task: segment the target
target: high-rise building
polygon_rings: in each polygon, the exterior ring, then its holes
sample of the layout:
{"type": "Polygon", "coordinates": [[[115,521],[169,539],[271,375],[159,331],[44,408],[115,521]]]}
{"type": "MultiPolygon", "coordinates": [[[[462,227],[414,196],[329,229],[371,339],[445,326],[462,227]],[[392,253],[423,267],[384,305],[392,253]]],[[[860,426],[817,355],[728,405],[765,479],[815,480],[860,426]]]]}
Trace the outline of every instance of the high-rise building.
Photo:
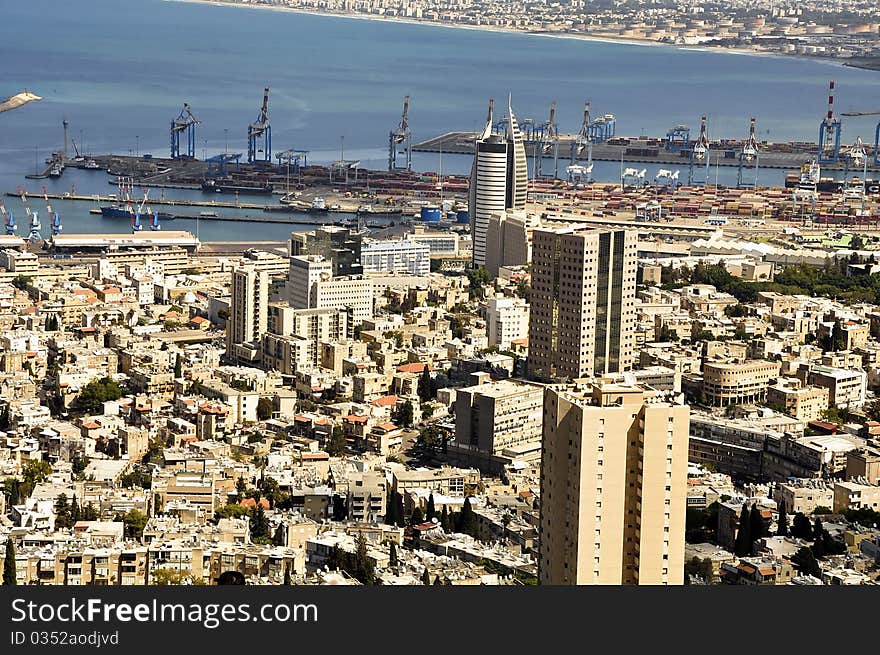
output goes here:
{"type": "Polygon", "coordinates": [[[295,232],[291,234],[290,251],[290,256],[314,255],[323,257],[331,263],[333,276],[358,275],[362,273],[361,256],[362,238],[360,234],[347,228],[335,226],[321,226],[312,231],[306,232],[295,232]]]}
{"type": "Polygon", "coordinates": [[[507,135],[492,134],[493,116],[491,103],[486,126],[481,136],[476,142],[469,190],[469,212],[473,251],[472,259],[474,266],[486,266],[487,229],[490,215],[509,209],[525,209],[528,184],[528,172],[526,154],[522,134],[512,110],[509,105],[508,126],[507,135]]]}
{"type": "Polygon", "coordinates": [[[637,265],[637,232],[629,230],[611,230],[567,226],[558,228],[534,229],[532,252],[532,287],[530,313],[528,369],[531,377],[546,381],[558,381],[626,371],[631,368],[635,343],[635,296],[637,265]]]}
{"type": "Polygon", "coordinates": [[[590,384],[549,386],[545,389],[542,451],[539,577],[541,584],[668,584],[683,584],[689,419],[689,406],[646,387],[600,380],[590,384]]]}
{"type": "Polygon", "coordinates": [[[258,270],[252,267],[243,267],[233,270],[230,314],[227,323],[227,351],[231,352],[234,345],[257,342],[267,330],[269,274],[267,270],[258,270]]]}
{"type": "Polygon", "coordinates": [[[354,322],[359,323],[366,318],[372,317],[373,309],[373,285],[371,280],[358,276],[332,277],[332,262],[321,256],[291,256],[288,283],[288,298],[290,306],[296,309],[317,309],[334,308],[350,310],[354,322]]]}

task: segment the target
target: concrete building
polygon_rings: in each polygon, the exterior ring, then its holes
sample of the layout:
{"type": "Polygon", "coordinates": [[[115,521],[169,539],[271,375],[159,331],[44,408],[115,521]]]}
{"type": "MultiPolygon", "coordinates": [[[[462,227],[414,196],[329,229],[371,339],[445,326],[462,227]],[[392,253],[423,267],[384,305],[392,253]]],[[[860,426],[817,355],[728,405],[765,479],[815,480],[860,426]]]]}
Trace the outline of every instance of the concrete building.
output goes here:
{"type": "Polygon", "coordinates": [[[290,272],[288,284],[288,298],[290,306],[296,309],[322,309],[331,308],[351,310],[352,320],[356,323],[373,316],[373,285],[370,280],[360,277],[332,277],[333,266],[330,261],[320,256],[296,256],[290,258],[290,272]]]}
{"type": "Polygon", "coordinates": [[[39,261],[37,255],[30,252],[11,249],[0,250],[0,268],[10,273],[26,276],[33,276],[38,274],[39,270],[39,261]]]}
{"type": "Polygon", "coordinates": [[[833,508],[835,492],[833,486],[820,479],[797,479],[790,481],[776,484],[774,490],[774,499],[779,503],[785,503],[786,514],[790,517],[797,513],[802,513],[808,516],[818,507],[833,508]]]}
{"type": "Polygon", "coordinates": [[[492,134],[493,117],[491,108],[483,134],[476,142],[469,190],[469,216],[473,245],[472,260],[475,267],[486,266],[487,229],[490,215],[508,209],[525,209],[528,181],[527,159],[522,134],[512,110],[508,107],[509,115],[507,135],[492,134]]]}
{"type": "Polygon", "coordinates": [[[364,273],[393,273],[426,276],[430,274],[430,263],[431,251],[429,245],[406,239],[371,241],[362,245],[361,260],[364,273]]]}
{"type": "Polygon", "coordinates": [[[775,384],[768,387],[767,398],[767,403],[771,405],[777,405],[786,413],[798,419],[806,421],[819,419],[823,411],[827,410],[829,406],[829,389],[822,387],[806,387],[796,378],[779,379],[775,384]]]}
{"type": "Polygon", "coordinates": [[[880,484],[880,449],[867,447],[854,450],[847,453],[846,466],[846,479],[859,478],[864,478],[871,484],[880,484]]]}
{"type": "Polygon", "coordinates": [[[362,235],[347,228],[327,225],[308,232],[295,232],[291,234],[290,247],[290,257],[309,255],[322,257],[331,263],[331,276],[338,276],[359,275],[363,273],[361,262],[362,235]]]}
{"type": "Polygon", "coordinates": [[[244,267],[233,271],[232,282],[231,309],[227,323],[227,350],[232,350],[234,345],[259,341],[267,329],[268,293],[268,273],[264,271],[259,271],[251,267],[244,267]]]}
{"type": "Polygon", "coordinates": [[[594,384],[548,387],[545,392],[543,452],[541,468],[541,497],[539,578],[542,584],[683,584],[689,407],[640,386],[605,383],[601,380],[594,384]]]}
{"type": "Polygon", "coordinates": [[[533,236],[532,291],[530,311],[528,368],[530,376],[546,381],[581,378],[625,371],[631,368],[635,346],[635,305],[637,232],[633,231],[565,227],[556,229],[536,229],[533,236]]]}
{"type": "Polygon", "coordinates": [[[504,381],[496,383],[484,384],[458,389],[455,402],[456,446],[466,445],[487,453],[499,454],[506,448],[529,442],[540,442],[542,431],[543,388],[539,386],[504,381]]]}
{"type": "Polygon", "coordinates": [[[781,363],[764,360],[747,360],[738,362],[706,362],[703,367],[703,390],[707,402],[713,405],[723,407],[731,405],[765,401],[769,382],[779,375],[781,363]]]}
{"type": "Polygon", "coordinates": [[[498,275],[500,268],[506,266],[522,266],[528,264],[532,258],[532,237],[534,229],[540,226],[541,222],[540,218],[523,210],[509,210],[492,214],[489,218],[487,228],[486,251],[486,267],[490,275],[494,277],[498,275]]]}
{"type": "Polygon", "coordinates": [[[808,384],[826,388],[829,392],[829,405],[838,407],[857,408],[865,404],[867,388],[867,373],[862,370],[855,370],[816,365],[801,365],[797,376],[808,384]]]}
{"type": "Polygon", "coordinates": [[[832,509],[836,512],[848,509],[854,510],[863,509],[871,509],[876,512],[880,511],[880,486],[868,483],[864,480],[859,481],[852,480],[844,482],[835,482],[834,487],[834,501],[832,509]]]}
{"type": "Polygon", "coordinates": [[[529,320],[529,306],[522,298],[492,298],[487,302],[486,321],[488,342],[490,346],[497,346],[502,349],[510,348],[512,340],[528,338],[529,320]]]}

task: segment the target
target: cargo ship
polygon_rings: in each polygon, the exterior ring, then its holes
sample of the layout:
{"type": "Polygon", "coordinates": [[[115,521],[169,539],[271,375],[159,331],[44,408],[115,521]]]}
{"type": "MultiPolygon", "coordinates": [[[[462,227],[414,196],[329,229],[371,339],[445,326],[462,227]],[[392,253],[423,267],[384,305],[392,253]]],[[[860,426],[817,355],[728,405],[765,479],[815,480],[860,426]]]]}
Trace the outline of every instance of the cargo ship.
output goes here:
{"type": "Polygon", "coordinates": [[[229,180],[210,179],[203,182],[201,186],[202,190],[206,192],[225,193],[233,193],[259,195],[271,195],[274,190],[271,184],[250,184],[241,181],[229,180]]]}
{"type": "MultiPolygon", "coordinates": [[[[100,212],[103,218],[123,219],[130,220],[131,216],[129,209],[122,206],[115,205],[111,206],[104,206],[100,207],[100,212]]],[[[158,212],[158,217],[160,222],[165,221],[174,220],[175,216],[164,212],[158,212]]],[[[152,214],[142,214],[142,218],[151,218],[152,214]]]]}
{"type": "MultiPolygon", "coordinates": [[[[815,185],[815,191],[822,193],[841,193],[847,186],[847,181],[829,177],[821,177],[819,165],[813,162],[804,164],[800,172],[787,174],[785,180],[785,188],[802,188],[815,185]]],[[[880,179],[866,179],[865,184],[866,194],[880,194],[880,179]]],[[[861,178],[853,177],[849,186],[861,185],[861,178]]]]}

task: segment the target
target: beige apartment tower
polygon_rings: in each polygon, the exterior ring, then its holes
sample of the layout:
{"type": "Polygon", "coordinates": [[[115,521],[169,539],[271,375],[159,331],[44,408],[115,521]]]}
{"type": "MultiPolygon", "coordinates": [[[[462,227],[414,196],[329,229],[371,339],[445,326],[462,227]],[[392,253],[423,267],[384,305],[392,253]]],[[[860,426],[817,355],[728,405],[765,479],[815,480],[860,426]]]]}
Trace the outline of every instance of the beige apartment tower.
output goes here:
{"type": "Polygon", "coordinates": [[[232,272],[232,283],[231,304],[226,336],[227,350],[231,350],[233,345],[259,341],[267,329],[269,276],[267,271],[246,267],[242,267],[232,272]]]}
{"type": "Polygon", "coordinates": [[[683,581],[689,414],[689,407],[642,386],[599,381],[595,383],[551,386],[545,389],[542,457],[539,579],[541,584],[578,585],[681,585],[683,581]]]}
{"type": "Polygon", "coordinates": [[[629,230],[608,230],[568,226],[555,228],[534,229],[532,255],[532,288],[530,313],[528,369],[530,377],[549,382],[569,380],[625,371],[631,369],[635,342],[635,296],[637,265],[637,232],[629,230]]]}

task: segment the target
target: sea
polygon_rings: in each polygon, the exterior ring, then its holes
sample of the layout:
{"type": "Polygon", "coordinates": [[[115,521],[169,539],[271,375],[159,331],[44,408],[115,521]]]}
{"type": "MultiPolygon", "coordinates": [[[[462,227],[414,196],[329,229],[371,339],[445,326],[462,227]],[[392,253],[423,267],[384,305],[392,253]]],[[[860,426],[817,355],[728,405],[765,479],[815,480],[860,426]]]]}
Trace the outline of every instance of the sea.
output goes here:
{"type": "MultiPolygon", "coordinates": [[[[587,99],[594,115],[614,113],[619,136],[660,135],[682,122],[697,131],[701,115],[707,115],[710,137],[745,138],[750,117],[756,117],[759,139],[816,141],[819,123],[826,111],[828,80],[835,80],[837,112],[880,110],[880,73],[810,59],[598,41],[303,14],[280,10],[159,0],[32,0],[4,3],[4,29],[0,44],[0,98],[28,89],[45,99],[0,115],[0,192],[14,191],[19,185],[30,191],[101,193],[114,192],[105,173],[69,169],[59,180],[25,180],[62,142],[62,120],[68,120],[70,136],[84,154],[169,153],[169,125],[186,101],[199,119],[197,156],[246,151],[246,126],[258,117],[264,86],[269,86],[273,150],[305,149],[311,163],[327,163],[343,155],[369,168],[385,168],[388,133],[399,121],[404,95],[411,96],[410,122],[415,142],[450,131],[479,129],[491,96],[502,111],[510,98],[517,117],[543,120],[555,100],[560,132],[577,132],[587,99]]],[[[283,225],[200,221],[198,229],[202,241],[283,240],[293,228],[283,225]]],[[[53,207],[61,212],[65,233],[126,232],[127,225],[89,213],[96,203],[60,201],[53,207]]],[[[878,116],[844,119],[843,142],[873,142],[878,116]]],[[[467,173],[471,157],[446,154],[442,161],[443,173],[467,173]]],[[[593,172],[599,180],[619,180],[620,164],[599,162],[593,172]]],[[[439,171],[438,154],[414,154],[415,169],[439,171]]],[[[761,171],[760,183],[781,184],[785,171],[761,171]]],[[[733,184],[737,170],[721,168],[716,174],[719,184],[733,184]]],[[[200,191],[167,190],[165,195],[183,198],[205,198],[200,191]]],[[[23,217],[20,199],[4,197],[6,208],[23,217]]],[[[195,221],[179,220],[164,227],[196,231],[195,221]]]]}

